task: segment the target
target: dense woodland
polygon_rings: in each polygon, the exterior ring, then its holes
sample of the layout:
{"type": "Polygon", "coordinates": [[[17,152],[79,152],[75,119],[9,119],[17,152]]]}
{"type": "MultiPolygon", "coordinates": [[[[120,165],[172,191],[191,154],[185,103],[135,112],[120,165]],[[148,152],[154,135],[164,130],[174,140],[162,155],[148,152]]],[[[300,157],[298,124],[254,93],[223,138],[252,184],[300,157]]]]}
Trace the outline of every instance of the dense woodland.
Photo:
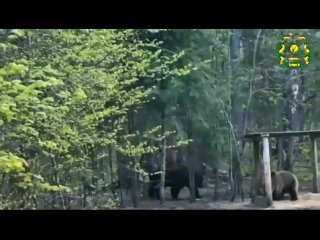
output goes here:
{"type": "MultiPolygon", "coordinates": [[[[319,101],[318,88],[320,88],[319,43],[320,33],[316,30],[236,29],[232,30],[150,29],[135,30],[49,29],[0,29],[0,209],[115,209],[131,203],[136,208],[145,196],[145,189],[148,184],[148,169],[153,167],[163,172],[173,164],[185,164],[195,171],[200,168],[203,162],[212,169],[213,188],[212,201],[218,201],[221,176],[225,175],[227,186],[223,190],[229,194],[231,201],[239,195],[249,196],[250,192],[242,190],[244,179],[252,176],[252,146],[241,137],[247,132],[301,130],[319,129],[320,113],[316,107],[319,101]],[[283,35],[298,34],[307,37],[312,54],[310,65],[294,70],[280,66],[278,56],[279,45],[283,35]],[[118,189],[125,189],[131,192],[129,202],[123,201],[127,192],[118,189]]],[[[311,178],[309,151],[310,146],[308,137],[285,139],[283,144],[286,154],[284,162],[271,161],[273,169],[286,169],[296,172],[301,180],[311,178]]],[[[158,205],[170,198],[162,190],[160,201],[153,201],[158,205]]],[[[269,144],[277,149],[278,143],[274,141],[269,144]]],[[[161,189],[165,177],[162,173],[161,189]]]]}

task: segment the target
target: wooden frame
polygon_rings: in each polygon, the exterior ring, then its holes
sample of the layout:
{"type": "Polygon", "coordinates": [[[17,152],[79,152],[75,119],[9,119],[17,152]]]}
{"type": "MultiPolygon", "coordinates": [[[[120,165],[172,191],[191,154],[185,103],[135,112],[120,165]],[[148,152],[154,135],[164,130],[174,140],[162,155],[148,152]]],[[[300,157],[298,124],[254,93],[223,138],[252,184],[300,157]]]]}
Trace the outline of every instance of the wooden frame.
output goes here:
{"type": "Polygon", "coordinates": [[[261,140],[263,143],[263,168],[265,187],[266,198],[268,207],[273,205],[272,195],[271,176],[270,154],[269,149],[269,138],[273,137],[277,138],[282,137],[309,135],[311,142],[311,157],[312,161],[313,183],[313,192],[316,193],[319,191],[318,173],[317,150],[317,144],[316,140],[320,135],[320,130],[311,130],[309,131],[299,131],[277,132],[260,132],[247,134],[243,136],[253,142],[253,152],[254,166],[253,170],[254,182],[254,189],[252,197],[252,201],[254,202],[255,196],[259,195],[259,190],[261,177],[260,170],[259,144],[261,140]]]}

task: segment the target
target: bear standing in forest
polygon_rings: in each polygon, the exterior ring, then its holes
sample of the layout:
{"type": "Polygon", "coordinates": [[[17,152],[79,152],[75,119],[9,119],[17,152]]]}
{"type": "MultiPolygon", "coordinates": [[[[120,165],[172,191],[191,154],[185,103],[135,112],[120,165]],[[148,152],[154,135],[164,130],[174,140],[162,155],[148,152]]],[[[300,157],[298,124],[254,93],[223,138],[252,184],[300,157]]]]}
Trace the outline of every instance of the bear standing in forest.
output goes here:
{"type": "MultiPolygon", "coordinates": [[[[190,189],[189,184],[189,168],[185,166],[180,166],[174,169],[166,170],[166,176],[165,187],[171,187],[171,195],[173,199],[178,199],[178,196],[182,188],[187,187],[190,189]]],[[[149,188],[149,198],[155,198],[159,199],[160,195],[160,182],[161,174],[151,174],[149,177],[152,182],[149,188]]],[[[195,198],[200,199],[201,197],[199,192],[199,188],[203,188],[204,175],[206,174],[206,169],[208,168],[204,163],[202,169],[199,171],[195,171],[195,198]]]]}
{"type": "Polygon", "coordinates": [[[290,194],[291,200],[294,201],[298,200],[298,193],[299,183],[297,177],[292,173],[288,171],[278,171],[276,172],[272,171],[271,174],[272,190],[272,194],[273,200],[282,200],[284,196],[286,193],[290,194]]]}

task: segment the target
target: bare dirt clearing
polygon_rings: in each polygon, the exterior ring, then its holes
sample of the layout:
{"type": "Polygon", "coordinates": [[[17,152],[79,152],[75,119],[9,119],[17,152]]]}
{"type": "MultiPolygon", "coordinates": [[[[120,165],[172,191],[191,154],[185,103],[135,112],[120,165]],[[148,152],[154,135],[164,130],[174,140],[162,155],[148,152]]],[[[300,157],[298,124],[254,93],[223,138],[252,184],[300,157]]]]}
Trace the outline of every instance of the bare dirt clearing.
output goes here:
{"type": "MultiPolygon", "coordinates": [[[[237,197],[233,203],[229,201],[227,194],[225,194],[226,191],[219,192],[220,198],[217,202],[213,200],[213,187],[206,188],[200,190],[203,198],[191,204],[188,199],[189,193],[188,189],[186,188],[181,191],[181,200],[175,201],[171,200],[170,193],[169,189],[166,189],[166,194],[167,200],[164,204],[160,205],[159,201],[155,200],[141,200],[137,209],[158,210],[218,210],[287,210],[309,210],[320,209],[320,194],[315,194],[311,193],[310,182],[305,182],[300,188],[299,196],[299,200],[294,202],[289,200],[278,201],[274,201],[274,205],[269,208],[263,208],[255,206],[251,203],[251,199],[249,197],[247,193],[243,202],[242,202],[240,197],[237,197]]],[[[128,207],[122,209],[133,209],[132,207],[127,205],[128,207]]]]}
{"type": "MultiPolygon", "coordinates": [[[[294,210],[302,209],[300,210],[313,209],[320,209],[320,194],[316,194],[319,200],[314,200],[310,199],[306,200],[304,199],[305,195],[309,195],[309,193],[303,193],[299,195],[299,200],[295,202],[289,200],[279,201],[275,201],[273,207],[269,208],[263,208],[254,206],[251,202],[251,199],[246,198],[243,203],[239,198],[233,203],[227,200],[221,201],[213,201],[209,199],[201,199],[196,201],[195,203],[191,204],[188,199],[185,199],[177,201],[168,200],[161,206],[158,201],[141,201],[137,209],[162,210],[169,210],[167,209],[176,210],[185,210],[189,209],[198,210],[251,210],[273,210],[290,209],[294,210]]],[[[133,209],[131,206],[124,209],[133,209]]]]}

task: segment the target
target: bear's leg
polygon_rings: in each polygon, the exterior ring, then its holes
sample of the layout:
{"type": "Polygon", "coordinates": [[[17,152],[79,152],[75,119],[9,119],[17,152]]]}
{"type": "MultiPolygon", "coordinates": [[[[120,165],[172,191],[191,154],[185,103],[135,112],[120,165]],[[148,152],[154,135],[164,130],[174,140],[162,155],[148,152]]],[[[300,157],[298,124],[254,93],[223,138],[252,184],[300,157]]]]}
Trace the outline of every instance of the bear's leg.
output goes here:
{"type": "Polygon", "coordinates": [[[282,191],[282,193],[279,193],[277,196],[278,200],[283,200],[284,198],[285,191],[282,191]]]}
{"type": "Polygon", "coordinates": [[[171,186],[171,194],[172,198],[176,200],[177,198],[178,200],[179,191],[180,193],[180,188],[176,186],[171,186]]]}
{"type": "Polygon", "coordinates": [[[158,181],[151,183],[148,190],[148,194],[149,198],[159,198],[157,197],[158,189],[158,185],[159,185],[158,181]]]}
{"type": "Polygon", "coordinates": [[[155,197],[158,201],[160,198],[160,188],[155,188],[155,197]]]}
{"type": "Polygon", "coordinates": [[[154,199],[160,199],[160,195],[159,193],[160,189],[156,186],[159,184],[155,183],[152,183],[154,184],[151,184],[149,188],[148,193],[149,198],[154,199]]]}
{"type": "Polygon", "coordinates": [[[155,196],[155,190],[153,185],[151,185],[148,190],[148,194],[149,198],[154,198],[155,196]]]}
{"type": "Polygon", "coordinates": [[[274,200],[278,199],[277,198],[275,191],[273,191],[272,194],[273,201],[274,200]]]}
{"type": "Polygon", "coordinates": [[[297,201],[298,200],[298,196],[297,192],[293,189],[294,190],[290,190],[289,192],[291,199],[291,201],[297,201]]]}
{"type": "Polygon", "coordinates": [[[278,200],[282,200],[283,198],[283,194],[279,194],[275,192],[277,191],[273,191],[272,196],[273,200],[278,201],[278,200]]]}
{"type": "Polygon", "coordinates": [[[195,187],[195,195],[196,199],[200,199],[201,197],[201,195],[200,195],[198,187],[195,187]]]}

